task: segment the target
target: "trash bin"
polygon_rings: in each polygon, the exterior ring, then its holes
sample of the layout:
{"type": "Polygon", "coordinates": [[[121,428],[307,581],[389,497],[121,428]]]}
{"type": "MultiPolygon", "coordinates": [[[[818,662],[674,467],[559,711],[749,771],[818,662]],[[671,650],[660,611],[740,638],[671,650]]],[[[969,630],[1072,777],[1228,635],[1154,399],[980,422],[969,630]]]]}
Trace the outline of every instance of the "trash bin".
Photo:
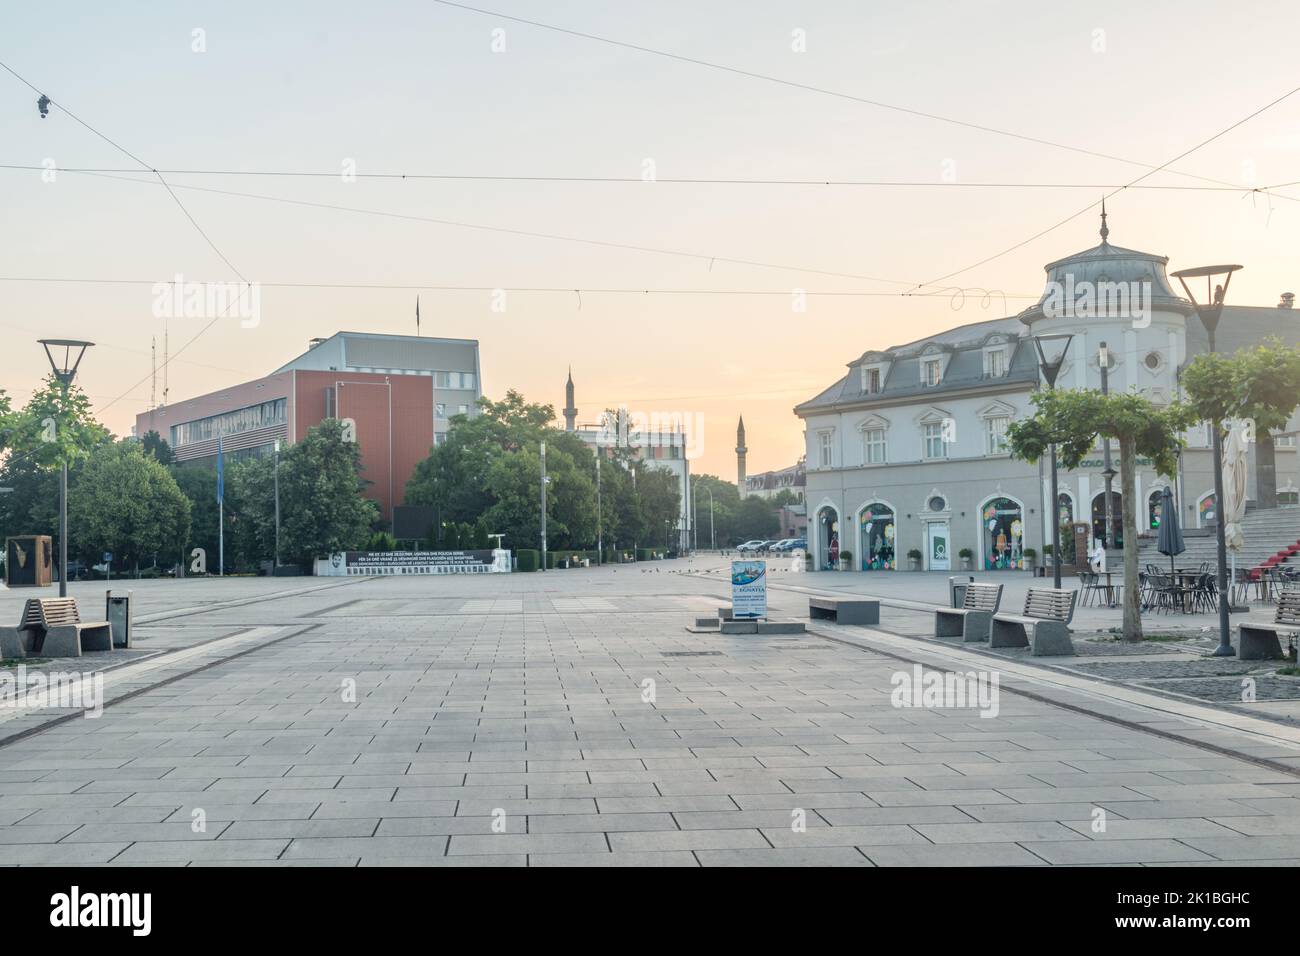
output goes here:
{"type": "Polygon", "coordinates": [[[105,618],[110,625],[113,648],[129,647],[132,627],[132,610],[131,606],[133,591],[128,590],[126,596],[114,596],[110,589],[106,593],[106,607],[105,618]]]}
{"type": "Polygon", "coordinates": [[[967,589],[967,585],[974,582],[973,576],[965,576],[965,581],[962,576],[949,576],[950,602],[950,606],[954,608],[962,607],[964,603],[964,597],[967,589]]]}

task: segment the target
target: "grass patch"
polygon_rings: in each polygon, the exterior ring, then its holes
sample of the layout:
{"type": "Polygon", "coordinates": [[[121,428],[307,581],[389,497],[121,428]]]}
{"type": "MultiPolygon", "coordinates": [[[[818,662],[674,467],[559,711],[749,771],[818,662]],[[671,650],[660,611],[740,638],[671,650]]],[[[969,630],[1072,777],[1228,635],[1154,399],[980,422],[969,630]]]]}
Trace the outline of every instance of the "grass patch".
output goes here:
{"type": "Polygon", "coordinates": [[[1290,665],[1289,666],[1277,669],[1276,673],[1281,676],[1288,676],[1295,677],[1300,676],[1300,666],[1290,665]]]}

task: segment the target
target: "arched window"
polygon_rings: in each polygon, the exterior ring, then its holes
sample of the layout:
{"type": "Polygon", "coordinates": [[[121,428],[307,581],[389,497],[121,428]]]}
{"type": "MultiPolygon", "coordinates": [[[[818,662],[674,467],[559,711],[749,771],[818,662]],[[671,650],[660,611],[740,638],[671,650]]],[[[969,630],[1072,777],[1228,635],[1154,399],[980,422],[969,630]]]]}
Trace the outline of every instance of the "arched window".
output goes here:
{"type": "Polygon", "coordinates": [[[1217,521],[1216,497],[1212,491],[1200,497],[1197,508],[1199,527],[1213,526],[1217,521]]]}
{"type": "Polygon", "coordinates": [[[980,511],[983,566],[986,570],[1003,569],[1018,569],[1026,566],[1023,556],[1024,534],[1023,506],[1018,502],[1007,497],[994,497],[985,502],[980,511]]]}
{"type": "Polygon", "coordinates": [[[889,505],[883,502],[873,502],[864,508],[860,514],[860,567],[864,570],[896,570],[896,557],[895,546],[896,532],[895,513],[889,505]]]}

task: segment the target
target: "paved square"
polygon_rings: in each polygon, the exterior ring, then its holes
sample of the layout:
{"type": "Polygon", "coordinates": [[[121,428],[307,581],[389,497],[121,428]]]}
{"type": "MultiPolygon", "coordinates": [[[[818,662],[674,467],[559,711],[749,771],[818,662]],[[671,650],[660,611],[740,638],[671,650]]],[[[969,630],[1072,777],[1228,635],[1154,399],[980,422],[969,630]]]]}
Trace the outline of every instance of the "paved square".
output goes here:
{"type": "MultiPolygon", "coordinates": [[[[685,561],[547,573],[414,579],[140,582],[141,649],[167,651],[106,673],[107,707],[99,719],[76,717],[0,746],[0,864],[332,865],[543,866],[1207,864],[1261,860],[1287,865],[1300,860],[1300,777],[1196,745],[1197,723],[1171,713],[1149,723],[1180,728],[1180,740],[1003,690],[995,717],[971,708],[893,707],[891,677],[913,665],[899,656],[909,638],[818,623],[817,634],[785,637],[688,633],[685,626],[726,602],[724,577],[683,573],[685,561]]],[[[781,617],[806,617],[806,594],[776,588],[770,602],[781,617]]],[[[1242,733],[1242,752],[1294,761],[1297,753],[1242,733]]]]}

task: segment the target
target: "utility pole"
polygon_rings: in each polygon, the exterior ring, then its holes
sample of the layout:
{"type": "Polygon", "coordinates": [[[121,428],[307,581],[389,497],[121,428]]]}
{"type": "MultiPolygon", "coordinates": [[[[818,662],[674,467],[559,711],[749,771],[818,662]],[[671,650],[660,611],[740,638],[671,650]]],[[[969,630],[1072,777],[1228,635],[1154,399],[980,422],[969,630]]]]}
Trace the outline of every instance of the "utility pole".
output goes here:
{"type": "MultiPolygon", "coordinates": [[[[1105,489],[1103,548],[1112,548],[1113,528],[1112,484],[1116,473],[1112,465],[1110,439],[1106,436],[1103,440],[1103,453],[1105,489]]],[[[1101,378],[1101,389],[1103,396],[1108,395],[1108,370],[1110,363],[1110,353],[1105,342],[1100,342],[1099,363],[1101,378]]]]}
{"type": "Polygon", "coordinates": [[[598,536],[598,554],[597,563],[599,567],[603,562],[603,512],[601,498],[601,485],[602,453],[598,444],[594,449],[596,456],[596,484],[597,506],[598,536]]]}

